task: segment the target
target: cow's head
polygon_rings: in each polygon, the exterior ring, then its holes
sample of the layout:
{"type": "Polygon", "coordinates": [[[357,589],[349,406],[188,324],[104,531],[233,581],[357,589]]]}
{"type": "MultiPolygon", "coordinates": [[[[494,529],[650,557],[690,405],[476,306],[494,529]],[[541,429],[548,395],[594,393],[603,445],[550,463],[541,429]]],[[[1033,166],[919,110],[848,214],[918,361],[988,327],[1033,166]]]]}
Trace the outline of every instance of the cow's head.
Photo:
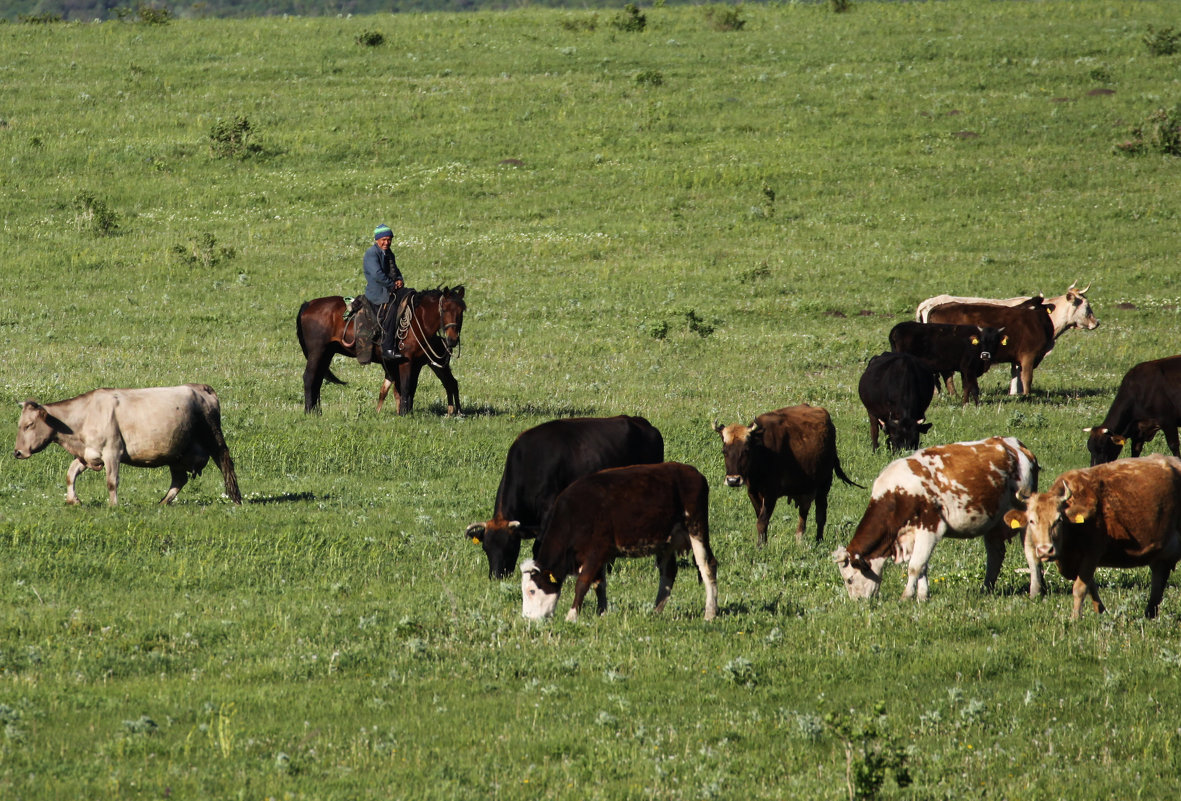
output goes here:
{"type": "Polygon", "coordinates": [[[737,424],[725,426],[715,422],[714,429],[721,437],[723,445],[723,455],[726,475],[725,482],[727,486],[738,487],[743,485],[749,475],[752,448],[761,444],[763,431],[756,422],[748,426],[737,424]]]}
{"type": "Polygon", "coordinates": [[[555,611],[561,589],[561,581],[555,576],[542,570],[536,561],[529,559],[520,565],[522,593],[522,617],[535,620],[552,617],[555,611]]]}
{"type": "Polygon", "coordinates": [[[883,569],[887,560],[884,556],[865,560],[861,555],[849,553],[846,548],[841,547],[833,552],[832,558],[837,565],[843,582],[851,599],[867,599],[876,596],[880,589],[883,569]]]}
{"type": "Polygon", "coordinates": [[[1000,352],[1002,347],[1008,345],[1008,338],[1004,333],[1004,327],[998,328],[981,326],[977,326],[978,333],[972,335],[969,340],[969,344],[978,355],[980,360],[990,363],[1000,352]]]}
{"type": "Polygon", "coordinates": [[[1084,524],[1093,518],[1097,510],[1097,498],[1088,485],[1080,485],[1073,490],[1067,481],[1060,478],[1048,492],[1018,497],[1018,507],[1005,513],[1004,520],[1009,527],[1016,530],[1024,529],[1027,550],[1031,550],[1042,561],[1052,561],[1059,557],[1065,536],[1073,526],[1084,524]]]}
{"type": "Polygon", "coordinates": [[[878,419],[878,424],[885,432],[889,448],[897,452],[912,451],[919,448],[920,440],[920,435],[929,432],[931,425],[922,418],[916,421],[907,416],[892,412],[884,419],[878,419]]]}
{"type": "Polygon", "coordinates": [[[1100,426],[1084,429],[1089,435],[1087,446],[1091,456],[1091,466],[1107,463],[1116,460],[1119,456],[1126,441],[1126,437],[1116,434],[1106,427],[1100,426]]]}
{"type": "Polygon", "coordinates": [[[63,423],[48,412],[45,407],[33,400],[27,400],[21,404],[22,410],[18,423],[18,429],[14,449],[14,456],[18,459],[26,459],[41,451],[53,441],[55,432],[61,431],[65,428],[63,423]]]}
{"type": "Polygon", "coordinates": [[[1090,286],[1080,290],[1076,289],[1076,283],[1072,283],[1065,294],[1059,300],[1059,313],[1065,315],[1065,328],[1082,328],[1088,330],[1092,330],[1098,327],[1099,322],[1094,315],[1090,304],[1085,295],[1090,286]]]}
{"type": "Polygon", "coordinates": [[[503,579],[510,575],[519,555],[522,531],[519,521],[506,521],[499,514],[490,521],[470,524],[464,533],[475,543],[482,546],[488,558],[490,579],[503,579]]]}

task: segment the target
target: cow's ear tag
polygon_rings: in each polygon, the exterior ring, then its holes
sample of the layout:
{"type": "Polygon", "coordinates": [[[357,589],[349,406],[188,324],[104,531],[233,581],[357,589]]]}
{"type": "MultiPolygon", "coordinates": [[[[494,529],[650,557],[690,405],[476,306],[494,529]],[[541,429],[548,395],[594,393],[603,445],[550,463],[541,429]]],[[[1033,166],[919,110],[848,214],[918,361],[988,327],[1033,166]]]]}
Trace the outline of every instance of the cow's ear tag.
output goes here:
{"type": "Polygon", "coordinates": [[[1007,335],[1006,337],[1005,335],[1002,339],[1000,344],[1003,346],[1007,345],[1008,339],[1007,335]]]}
{"type": "Polygon", "coordinates": [[[979,340],[976,336],[972,336],[969,342],[973,345],[977,345],[979,344],[979,340]]]}
{"type": "Polygon", "coordinates": [[[1010,528],[1017,529],[1021,528],[1021,524],[1019,520],[1013,519],[1009,521],[1010,528]]]}
{"type": "Polygon", "coordinates": [[[472,542],[477,545],[481,543],[480,539],[477,537],[473,536],[471,539],[472,542]]]}
{"type": "Polygon", "coordinates": [[[1123,446],[1126,442],[1126,437],[1115,435],[1111,437],[1113,443],[1118,446],[1123,446]]]}
{"type": "Polygon", "coordinates": [[[549,573],[548,576],[550,583],[557,584],[557,582],[555,576],[551,573],[549,573]]]}
{"type": "Polygon", "coordinates": [[[1073,517],[1073,522],[1077,524],[1081,524],[1085,522],[1085,517],[1082,513],[1078,513],[1073,517]]]}

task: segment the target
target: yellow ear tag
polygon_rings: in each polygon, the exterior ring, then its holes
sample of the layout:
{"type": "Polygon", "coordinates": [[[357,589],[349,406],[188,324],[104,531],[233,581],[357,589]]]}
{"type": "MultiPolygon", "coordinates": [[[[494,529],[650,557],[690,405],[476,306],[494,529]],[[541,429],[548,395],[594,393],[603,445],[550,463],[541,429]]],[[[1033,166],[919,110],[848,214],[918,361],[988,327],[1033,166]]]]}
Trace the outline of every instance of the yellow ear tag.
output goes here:
{"type": "Polygon", "coordinates": [[[1002,339],[1000,344],[1003,346],[1007,345],[1008,339],[1007,335],[1006,337],[1005,335],[1002,339]]]}
{"type": "Polygon", "coordinates": [[[1073,522],[1077,524],[1082,524],[1085,520],[1084,515],[1080,513],[1075,515],[1073,522]]]}
{"type": "Polygon", "coordinates": [[[1020,520],[1014,519],[1009,521],[1010,528],[1015,529],[1020,529],[1021,525],[1020,520]]]}
{"type": "Polygon", "coordinates": [[[1118,446],[1123,446],[1126,442],[1126,438],[1122,436],[1114,435],[1111,438],[1113,443],[1118,446]]]}
{"type": "Polygon", "coordinates": [[[973,345],[978,345],[979,343],[979,339],[975,336],[971,337],[970,342],[973,345]]]}
{"type": "Polygon", "coordinates": [[[554,584],[558,584],[557,583],[555,576],[551,573],[549,573],[548,576],[550,582],[554,584]]]}
{"type": "Polygon", "coordinates": [[[481,542],[479,538],[473,536],[471,541],[475,544],[480,544],[481,542]]]}

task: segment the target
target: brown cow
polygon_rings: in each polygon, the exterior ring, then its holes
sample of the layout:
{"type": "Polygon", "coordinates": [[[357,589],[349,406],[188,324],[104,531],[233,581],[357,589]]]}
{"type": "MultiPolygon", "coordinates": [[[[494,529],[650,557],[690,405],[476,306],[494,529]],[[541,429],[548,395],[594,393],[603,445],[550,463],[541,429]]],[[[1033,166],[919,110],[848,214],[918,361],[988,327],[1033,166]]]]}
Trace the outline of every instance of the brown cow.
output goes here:
{"type": "Polygon", "coordinates": [[[220,426],[220,405],[215,391],[207,385],[189,384],[183,386],[129,389],[97,389],[68,400],[45,404],[29,400],[24,402],[15,445],[15,458],[26,459],[55,441],[75,457],[67,472],[67,503],[78,504],[74,481],[83,470],[105,470],[110,505],[116,505],[120,463],[140,467],[169,466],[173,483],[160,503],[170,503],[192,475],[198,475],[212,456],[223,473],[226,493],[234,503],[242,502],[234,469],[220,426]]]}
{"type": "MultiPolygon", "coordinates": [[[[1085,295],[1091,285],[1081,290],[1076,289],[1076,284],[1072,284],[1064,294],[1044,300],[1044,304],[1052,309],[1050,316],[1053,327],[1055,340],[1070,328],[1080,328],[1091,330],[1098,327],[1099,323],[1085,295]]],[[[929,311],[941,305],[952,304],[985,304],[1015,307],[1020,306],[1039,296],[1010,298],[1001,300],[945,295],[940,295],[923,301],[916,309],[915,320],[919,322],[928,322],[929,311]]]]}
{"type": "Polygon", "coordinates": [[[1073,582],[1073,618],[1078,619],[1085,596],[1090,595],[1096,613],[1104,612],[1094,576],[1097,567],[1123,568],[1149,566],[1153,577],[1145,614],[1148,619],[1156,617],[1168,578],[1181,557],[1181,460],[1157,454],[1149,457],[1124,459],[1088,468],[1069,470],[1058,477],[1047,492],[1028,496],[1023,508],[1007,512],[1005,520],[1013,529],[1024,529],[1027,546],[1031,546],[1039,560],[1057,562],[1062,575],[1073,582]]]}
{"type": "Polygon", "coordinates": [[[826,409],[804,404],[761,414],[748,426],[737,424],[725,426],[715,422],[714,429],[721,435],[726,474],[725,483],[730,487],[746,486],[757,517],[756,528],[759,548],[766,545],[768,526],[778,499],[786,496],[795,503],[799,511],[796,538],[802,538],[811,504],[816,503],[816,542],[821,541],[827,518],[827,497],[835,474],[846,483],[857,487],[842,471],[836,449],[836,430],[826,409]]]}
{"type": "Polygon", "coordinates": [[[1010,394],[1029,394],[1031,390],[1033,371],[1054,346],[1054,330],[1049,314],[1051,310],[1036,298],[1018,308],[986,304],[948,304],[932,309],[927,318],[931,323],[990,326],[1004,329],[1008,342],[993,355],[993,362],[1005,362],[1013,364],[1010,394]]]}
{"type": "Polygon", "coordinates": [[[566,620],[575,621],[587,592],[594,583],[600,615],[606,611],[606,568],[618,557],[654,556],[661,576],[654,610],[661,612],[670,594],[677,571],[677,553],[691,548],[706,592],[705,619],[710,621],[717,615],[716,561],[709,545],[708,506],[708,484],[700,472],[688,465],[668,461],[662,464],[612,468],[578,479],[557,497],[533,558],[522,563],[522,616],[533,619],[553,616],[563,581],[571,574],[577,575],[574,598],[566,620]]]}

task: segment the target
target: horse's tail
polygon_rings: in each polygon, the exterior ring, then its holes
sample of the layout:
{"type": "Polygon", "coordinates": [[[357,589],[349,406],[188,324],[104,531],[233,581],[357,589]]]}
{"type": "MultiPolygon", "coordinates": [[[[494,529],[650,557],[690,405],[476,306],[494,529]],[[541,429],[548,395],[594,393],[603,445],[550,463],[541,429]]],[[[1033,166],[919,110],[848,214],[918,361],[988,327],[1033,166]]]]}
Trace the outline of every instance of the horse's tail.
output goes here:
{"type": "Polygon", "coordinates": [[[204,430],[199,433],[200,438],[205,440],[204,444],[211,453],[223,475],[226,493],[233,502],[240,505],[242,500],[237,481],[234,465],[221,429],[220,407],[213,389],[206,387],[213,396],[212,403],[201,403],[204,430]]]}
{"type": "MultiPolygon", "coordinates": [[[[305,361],[308,357],[308,350],[304,334],[302,321],[305,312],[310,305],[310,300],[302,304],[297,315],[296,326],[297,332],[297,336],[305,361]]],[[[348,384],[334,375],[329,366],[325,370],[324,380],[340,385],[346,385],[348,384]]]]}

